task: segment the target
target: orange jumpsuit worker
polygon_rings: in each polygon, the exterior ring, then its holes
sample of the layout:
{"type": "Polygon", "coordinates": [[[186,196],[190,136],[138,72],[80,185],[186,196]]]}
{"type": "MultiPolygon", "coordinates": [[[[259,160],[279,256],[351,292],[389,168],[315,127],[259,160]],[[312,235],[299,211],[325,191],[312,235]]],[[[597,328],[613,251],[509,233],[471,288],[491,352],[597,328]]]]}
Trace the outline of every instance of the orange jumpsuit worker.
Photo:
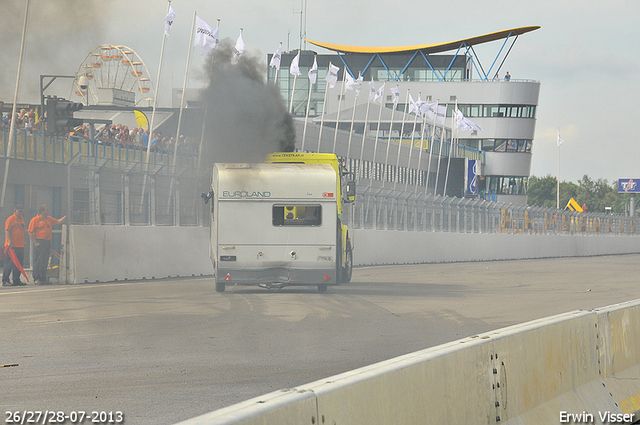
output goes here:
{"type": "MultiPolygon", "coordinates": [[[[15,206],[15,212],[5,221],[5,249],[12,248],[18,261],[22,264],[24,257],[25,232],[24,215],[24,207],[19,204],[15,206]]],[[[17,265],[13,263],[11,257],[5,252],[2,282],[2,286],[23,286],[27,284],[20,280],[20,271],[17,265]],[[10,274],[13,273],[13,281],[10,281],[10,274]]]]}
{"type": "Polygon", "coordinates": [[[49,211],[47,205],[40,205],[38,208],[38,214],[30,222],[28,230],[29,235],[35,246],[34,253],[33,276],[35,285],[39,285],[48,284],[46,273],[51,251],[52,227],[64,221],[66,216],[56,219],[48,215],[49,211]]]}

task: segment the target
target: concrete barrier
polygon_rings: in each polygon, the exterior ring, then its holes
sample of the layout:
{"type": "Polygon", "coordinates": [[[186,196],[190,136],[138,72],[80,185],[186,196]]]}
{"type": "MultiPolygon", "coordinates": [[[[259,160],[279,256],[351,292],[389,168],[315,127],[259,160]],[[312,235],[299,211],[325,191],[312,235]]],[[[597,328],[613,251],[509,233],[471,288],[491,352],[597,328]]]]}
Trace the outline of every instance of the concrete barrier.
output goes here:
{"type": "Polygon", "coordinates": [[[472,424],[631,423],[640,417],[640,301],[631,302],[592,311],[575,311],[467,338],[400,357],[304,385],[299,388],[269,394],[180,423],[184,425],[235,424],[382,424],[457,423],[472,424]],[[316,411],[309,412],[310,394],[316,403],[316,411]]]}
{"type": "Polygon", "coordinates": [[[424,263],[503,260],[606,255],[640,253],[640,237],[606,235],[600,236],[570,235],[535,235],[427,232],[363,229],[354,229],[354,265],[424,263]]]}
{"type": "MultiPolygon", "coordinates": [[[[640,390],[639,386],[640,376],[640,303],[624,303],[597,310],[598,314],[598,325],[602,339],[599,360],[600,371],[603,381],[603,385],[609,392],[623,413],[636,413],[640,411],[640,390]]],[[[635,419],[639,421],[640,415],[636,415],[635,419]]]]}
{"type": "Polygon", "coordinates": [[[70,226],[67,233],[63,232],[63,243],[64,247],[59,279],[61,283],[80,283],[87,282],[144,279],[185,276],[213,275],[213,269],[209,256],[209,229],[201,227],[125,226],[96,226],[70,226]]]}
{"type": "MultiPolygon", "coordinates": [[[[209,255],[209,227],[141,226],[70,226],[68,232],[63,231],[63,245],[60,275],[60,282],[73,283],[214,274],[209,255]]],[[[356,229],[353,234],[354,265],[430,263],[465,261],[480,261],[640,253],[640,237],[620,236],[574,236],[425,232],[386,230],[356,229]]]]}

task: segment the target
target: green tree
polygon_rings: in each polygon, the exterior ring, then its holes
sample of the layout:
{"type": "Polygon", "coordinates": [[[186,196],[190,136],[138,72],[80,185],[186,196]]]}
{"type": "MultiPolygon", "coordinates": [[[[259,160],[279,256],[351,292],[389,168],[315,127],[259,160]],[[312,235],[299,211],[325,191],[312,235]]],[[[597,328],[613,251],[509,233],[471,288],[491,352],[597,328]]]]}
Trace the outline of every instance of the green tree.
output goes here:
{"type": "Polygon", "coordinates": [[[528,181],[527,191],[528,205],[533,206],[541,206],[553,208],[556,206],[556,178],[550,175],[540,178],[535,176],[531,176],[528,181]]]}
{"type": "MultiPolygon", "coordinates": [[[[586,173],[576,184],[571,182],[560,182],[560,209],[564,208],[572,197],[581,205],[586,205],[588,212],[605,212],[605,207],[611,207],[611,211],[616,214],[624,214],[631,197],[627,194],[618,194],[617,180],[611,184],[605,179],[592,180],[586,173]]],[[[556,198],[557,178],[550,175],[541,178],[530,176],[527,187],[528,205],[556,208],[556,198]]]]}

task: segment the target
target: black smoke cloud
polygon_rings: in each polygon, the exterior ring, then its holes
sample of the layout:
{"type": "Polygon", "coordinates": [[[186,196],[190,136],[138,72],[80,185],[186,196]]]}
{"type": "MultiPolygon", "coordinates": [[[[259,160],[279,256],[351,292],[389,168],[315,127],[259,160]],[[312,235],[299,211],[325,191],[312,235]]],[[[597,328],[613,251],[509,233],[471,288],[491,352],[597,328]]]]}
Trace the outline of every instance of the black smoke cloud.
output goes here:
{"type": "Polygon", "coordinates": [[[266,82],[266,68],[263,59],[246,53],[239,60],[237,64],[232,64],[231,60],[234,51],[233,42],[229,39],[224,39],[208,58],[206,70],[209,84],[203,95],[203,100],[206,106],[205,119],[205,134],[203,146],[203,163],[207,168],[215,162],[263,162],[267,154],[280,151],[293,151],[295,144],[295,132],[291,115],[287,112],[283,98],[275,85],[266,82]]]}
{"type": "MultiPolygon", "coordinates": [[[[30,0],[25,51],[23,62],[19,102],[39,102],[39,76],[47,74],[74,75],[86,54],[103,42],[105,30],[113,22],[108,22],[103,15],[107,2],[96,0],[30,0]]],[[[8,103],[13,101],[23,27],[26,1],[22,0],[0,0],[0,55],[2,62],[0,69],[0,99],[8,103]]],[[[68,89],[64,92],[53,93],[67,98],[69,93],[68,89]]],[[[64,87],[71,87],[68,83],[64,87]]]]}

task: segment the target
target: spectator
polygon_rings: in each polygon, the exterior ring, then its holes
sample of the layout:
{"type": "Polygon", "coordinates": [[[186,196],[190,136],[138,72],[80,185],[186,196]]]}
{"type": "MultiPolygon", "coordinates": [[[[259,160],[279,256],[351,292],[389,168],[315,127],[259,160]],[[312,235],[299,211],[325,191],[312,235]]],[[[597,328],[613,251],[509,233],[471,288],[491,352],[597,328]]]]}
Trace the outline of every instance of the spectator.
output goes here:
{"type": "Polygon", "coordinates": [[[55,219],[48,215],[49,210],[47,205],[40,205],[38,208],[38,214],[30,222],[28,230],[29,235],[35,246],[34,254],[33,275],[35,285],[39,285],[48,284],[46,273],[51,251],[52,227],[66,220],[66,215],[59,219],[55,219]]]}
{"type": "Polygon", "coordinates": [[[140,136],[136,127],[135,127],[130,130],[129,136],[130,144],[136,146],[140,144],[140,136]]]}
{"type": "Polygon", "coordinates": [[[146,149],[148,147],[149,141],[149,131],[147,128],[142,135],[142,141],[143,147],[146,149]]]}
{"type": "Polygon", "coordinates": [[[507,71],[504,78],[506,82],[507,81],[510,81],[511,77],[508,71],[507,71]]]}

